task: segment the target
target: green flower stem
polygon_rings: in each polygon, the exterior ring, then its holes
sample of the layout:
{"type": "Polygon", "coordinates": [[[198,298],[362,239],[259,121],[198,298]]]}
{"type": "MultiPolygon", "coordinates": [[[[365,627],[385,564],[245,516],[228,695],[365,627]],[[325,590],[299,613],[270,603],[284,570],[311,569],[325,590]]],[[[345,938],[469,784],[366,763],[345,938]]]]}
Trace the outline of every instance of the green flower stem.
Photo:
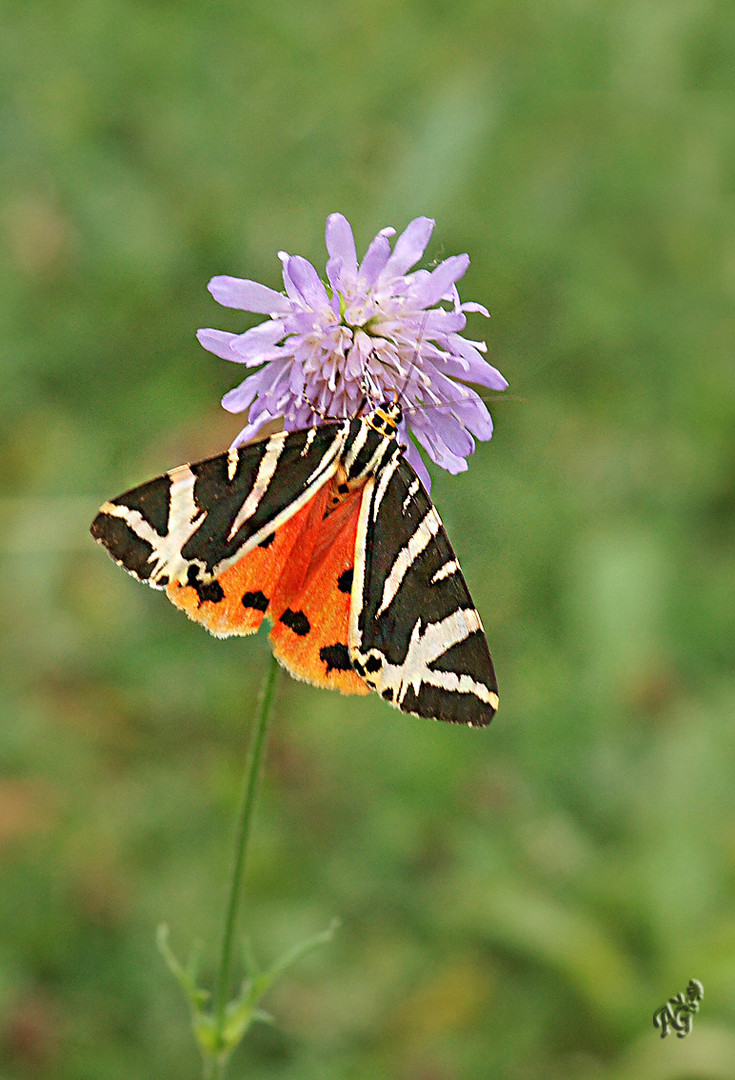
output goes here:
{"type": "MultiPolygon", "coordinates": [[[[222,942],[219,982],[217,989],[214,1012],[216,1043],[222,1046],[226,1019],[226,1013],[232,977],[233,949],[246,855],[265,739],[274,698],[274,693],[279,666],[275,658],[271,655],[259,698],[253,740],[250,747],[247,766],[242,781],[240,809],[236,826],[235,842],[229,898],[222,942]]],[[[222,1075],[219,1062],[211,1075],[213,1080],[222,1075]]]]}

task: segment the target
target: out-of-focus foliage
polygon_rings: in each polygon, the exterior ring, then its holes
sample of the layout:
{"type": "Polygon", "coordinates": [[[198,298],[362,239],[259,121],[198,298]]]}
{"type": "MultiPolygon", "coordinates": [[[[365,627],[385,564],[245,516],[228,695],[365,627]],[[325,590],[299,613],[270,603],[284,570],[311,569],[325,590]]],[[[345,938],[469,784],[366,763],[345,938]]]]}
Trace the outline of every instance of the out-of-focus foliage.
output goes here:
{"type": "Polygon", "coordinates": [[[199,936],[210,970],[217,954],[236,794],[266,642],[215,640],[119,571],[86,534],[99,502],[165,468],[224,448],[240,423],[217,406],[239,373],[197,347],[194,330],[224,321],[204,287],[215,272],[279,283],[279,247],[322,263],[325,215],[344,211],[363,247],[378,228],[427,213],[438,220],[431,258],[468,250],[473,260],[461,293],[491,306],[490,355],[512,386],[493,408],[497,431],[460,478],[437,476],[433,491],[485,621],[501,684],[501,712],[490,731],[455,730],[400,716],[376,699],[343,699],[282,679],[256,824],[244,921],[264,961],[341,916],[337,940],[291,973],[266,1002],[278,1026],[257,1029],[233,1060],[232,1078],[450,1080],[727,1080],[735,1062],[735,554],[735,92],[735,23],[731,4],[709,0],[391,2],[127,0],[11,0],[2,8],[0,215],[5,245],[0,265],[1,379],[0,1057],[3,1080],[110,1080],[155,1076],[194,1080],[199,1070],[183,1004],[153,944],[156,923],[167,920],[179,955],[199,936]],[[688,1040],[659,1040],[651,1013],[695,976],[706,994],[688,1040]]]}

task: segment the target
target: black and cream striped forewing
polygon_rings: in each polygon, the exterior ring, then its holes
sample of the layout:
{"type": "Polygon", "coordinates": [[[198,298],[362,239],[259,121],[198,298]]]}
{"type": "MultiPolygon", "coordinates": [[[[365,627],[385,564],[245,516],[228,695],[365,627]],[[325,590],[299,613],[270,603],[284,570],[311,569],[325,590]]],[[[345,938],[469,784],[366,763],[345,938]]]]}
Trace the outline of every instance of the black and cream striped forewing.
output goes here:
{"type": "Polygon", "coordinates": [[[171,582],[210,581],[290,519],[336,471],[346,436],[346,424],[330,424],[291,433],[283,432],[195,464],[181,466],[104,504],[92,526],[92,534],[126,570],[155,587],[162,588],[171,582]]]}
{"type": "Polygon", "coordinates": [[[350,655],[357,672],[390,703],[408,713],[474,726],[489,724],[498,706],[497,683],[483,628],[449,540],[437,512],[413,468],[399,452],[368,485],[362,503],[356,553],[350,633],[350,655]]]}

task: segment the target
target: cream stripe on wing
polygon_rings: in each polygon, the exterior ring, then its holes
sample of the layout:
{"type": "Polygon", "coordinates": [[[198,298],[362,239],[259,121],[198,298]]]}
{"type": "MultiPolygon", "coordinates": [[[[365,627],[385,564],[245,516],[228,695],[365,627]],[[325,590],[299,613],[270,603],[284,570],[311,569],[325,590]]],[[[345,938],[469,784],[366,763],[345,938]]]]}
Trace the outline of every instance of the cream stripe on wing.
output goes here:
{"type": "Polygon", "coordinates": [[[459,563],[456,560],[452,559],[443,564],[434,574],[431,580],[430,584],[433,585],[460,571],[459,563]]]}
{"type": "Polygon", "coordinates": [[[371,430],[365,421],[362,420],[358,431],[345,457],[343,462],[345,470],[349,475],[351,469],[360,451],[364,445],[371,430]]]}
{"type": "MultiPolygon", "coordinates": [[[[334,440],[330,447],[322,456],[318,464],[306,481],[301,484],[299,492],[255,532],[233,553],[213,566],[213,575],[218,576],[279,528],[302,508],[314,495],[336,472],[344,442],[345,432],[340,430],[335,433],[334,440]]],[[[274,438],[289,437],[289,433],[281,433],[274,438]]]]}
{"type": "Polygon", "coordinates": [[[419,618],[414,626],[405,659],[401,665],[388,663],[383,655],[373,650],[358,657],[364,665],[372,652],[382,660],[380,669],[373,675],[365,677],[380,692],[391,689],[393,703],[401,707],[410,687],[418,697],[422,683],[455,693],[470,694],[497,711],[498,705],[498,694],[486,685],[467,674],[431,669],[430,665],[452,648],[483,628],[477,611],[471,608],[457,610],[438,622],[428,624],[422,629],[422,622],[419,618]]]}
{"type": "Polygon", "coordinates": [[[316,435],[317,428],[313,427],[309,429],[305,442],[304,446],[301,451],[300,456],[302,457],[306,456],[316,435]]]}
{"type": "Polygon", "coordinates": [[[376,492],[372,507],[372,515],[373,521],[376,521],[380,506],[384,497],[389,483],[401,463],[401,457],[400,453],[396,453],[392,459],[379,474],[378,479],[376,492]]]}
{"type": "Polygon", "coordinates": [[[206,518],[206,511],[196,506],[193,493],[196,478],[188,465],[184,465],[169,472],[170,485],[167,527],[165,535],[159,534],[137,509],[133,509],[122,504],[107,502],[101,508],[100,512],[123,520],[135,534],[152,548],[148,561],[153,564],[150,576],[151,583],[155,583],[163,572],[172,580],[184,580],[189,563],[181,558],[181,550],[206,518]]]}
{"type": "Polygon", "coordinates": [[[402,509],[404,513],[417,493],[421,485],[419,477],[417,475],[410,485],[402,505],[402,509]]]}
{"type": "Polygon", "coordinates": [[[435,508],[431,506],[415,530],[408,542],[399,552],[385,581],[381,603],[374,618],[379,618],[388,608],[395,597],[407,572],[417,558],[441,529],[441,522],[435,508]]]}
{"type": "Polygon", "coordinates": [[[285,445],[285,433],[280,433],[269,438],[252,488],[234,519],[226,540],[231,541],[241,527],[256,511],[270,483],[285,445]]]}
{"type": "Polygon", "coordinates": [[[359,621],[364,601],[365,577],[365,566],[368,526],[375,483],[375,477],[369,477],[362,491],[355,546],[355,552],[348,629],[348,646],[351,658],[355,657],[362,646],[362,638],[359,621]]]}

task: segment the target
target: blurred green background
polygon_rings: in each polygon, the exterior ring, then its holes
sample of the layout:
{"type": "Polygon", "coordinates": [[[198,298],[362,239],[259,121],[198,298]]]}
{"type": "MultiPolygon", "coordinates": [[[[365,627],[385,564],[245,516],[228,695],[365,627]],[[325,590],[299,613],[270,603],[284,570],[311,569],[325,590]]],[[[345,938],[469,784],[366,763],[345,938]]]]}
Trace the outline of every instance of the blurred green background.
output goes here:
{"type": "Polygon", "coordinates": [[[401,716],[376,699],[343,699],[282,678],[256,821],[243,921],[263,961],[341,916],[338,938],[287,976],[266,1002],[278,1025],[256,1029],[233,1061],[231,1076],[280,1080],[730,1080],[735,1074],[735,553],[735,91],[735,15],[731,3],[704,0],[390,1],[17,0],[2,5],[0,224],[3,230],[0,539],[3,609],[0,661],[0,1077],[89,1080],[200,1075],[185,1007],[153,944],[162,919],[180,956],[200,937],[207,977],[216,961],[237,791],[266,640],[215,640],[115,567],[86,532],[99,502],[167,468],[223,449],[241,426],[217,404],[242,373],[200,349],[193,335],[203,325],[239,330],[257,321],[219,308],[204,288],[211,275],[230,272],[280,287],[278,248],[305,255],[323,269],[325,216],[340,209],[353,223],[360,252],[379,228],[426,214],[438,220],[428,260],[467,251],[473,260],[460,295],[489,305],[494,318],[470,323],[512,385],[493,410],[497,430],[462,477],[436,476],[433,492],[483,616],[501,684],[501,711],[489,731],[460,730],[401,716]],[[658,1039],[651,1013],[695,976],[704,983],[705,999],[688,1040],[658,1039]]]}

